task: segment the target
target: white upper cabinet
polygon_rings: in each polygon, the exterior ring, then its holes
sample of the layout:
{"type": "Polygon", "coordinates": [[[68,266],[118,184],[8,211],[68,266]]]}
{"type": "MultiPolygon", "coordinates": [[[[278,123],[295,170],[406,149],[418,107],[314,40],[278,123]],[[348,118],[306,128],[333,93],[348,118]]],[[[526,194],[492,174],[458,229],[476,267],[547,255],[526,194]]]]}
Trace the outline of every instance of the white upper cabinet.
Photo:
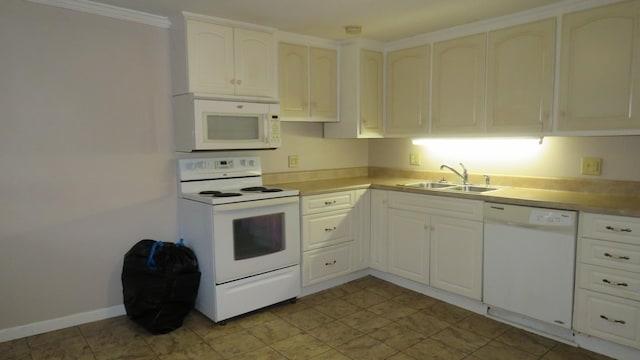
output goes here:
{"type": "Polygon", "coordinates": [[[329,122],[338,120],[338,89],[337,85],[338,73],[337,50],[328,48],[312,47],[303,45],[280,42],[278,53],[279,86],[281,105],[281,121],[308,121],[329,122]]]}
{"type": "Polygon", "coordinates": [[[485,110],[484,102],[486,51],[486,34],[478,34],[435,43],[433,47],[432,107],[431,134],[473,134],[481,132],[484,121],[485,110]]]}
{"type": "Polygon", "coordinates": [[[557,131],[588,131],[619,130],[640,129],[640,1],[629,1],[565,15],[562,21],[562,29],[560,71],[559,105],[557,131]]]}
{"type": "Polygon", "coordinates": [[[553,99],[556,19],[553,18],[489,32],[488,37],[488,52],[486,104],[486,132],[490,134],[538,134],[551,132],[553,99]]]}
{"type": "Polygon", "coordinates": [[[412,136],[427,135],[429,130],[429,99],[430,45],[425,45],[411,48],[393,51],[387,54],[386,115],[386,136],[412,136]]]}
{"type": "Polygon", "coordinates": [[[383,101],[384,83],[383,79],[384,69],[384,57],[382,52],[363,48],[358,42],[342,45],[340,51],[340,122],[324,124],[324,138],[378,138],[383,136],[383,101]]]}
{"type": "Polygon", "coordinates": [[[172,68],[174,95],[186,93],[194,93],[198,96],[217,98],[270,100],[277,100],[275,69],[275,42],[273,32],[250,29],[216,23],[216,19],[185,13],[183,17],[177,19],[172,27],[172,68]]]}

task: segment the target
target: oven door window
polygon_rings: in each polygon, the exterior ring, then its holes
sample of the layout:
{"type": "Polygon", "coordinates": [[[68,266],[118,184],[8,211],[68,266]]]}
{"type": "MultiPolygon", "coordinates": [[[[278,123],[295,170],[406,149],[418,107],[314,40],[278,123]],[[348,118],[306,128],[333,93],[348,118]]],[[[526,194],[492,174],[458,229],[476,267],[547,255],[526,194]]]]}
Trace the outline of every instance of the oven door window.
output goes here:
{"type": "Polygon", "coordinates": [[[285,213],[275,213],[266,215],[237,219],[233,219],[234,260],[240,260],[254,258],[282,251],[285,249],[284,221],[285,217],[285,213]]]}

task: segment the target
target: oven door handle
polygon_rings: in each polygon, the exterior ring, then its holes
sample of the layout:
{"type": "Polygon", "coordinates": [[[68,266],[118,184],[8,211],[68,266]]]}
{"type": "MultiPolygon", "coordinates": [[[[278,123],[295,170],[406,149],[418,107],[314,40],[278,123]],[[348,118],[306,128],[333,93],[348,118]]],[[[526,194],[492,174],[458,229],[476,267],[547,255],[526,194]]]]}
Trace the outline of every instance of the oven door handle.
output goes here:
{"type": "Polygon", "coordinates": [[[248,209],[254,209],[264,207],[283,205],[295,203],[299,202],[299,196],[291,196],[289,197],[279,198],[251,201],[218,205],[214,205],[214,213],[217,213],[233,211],[248,209]]]}

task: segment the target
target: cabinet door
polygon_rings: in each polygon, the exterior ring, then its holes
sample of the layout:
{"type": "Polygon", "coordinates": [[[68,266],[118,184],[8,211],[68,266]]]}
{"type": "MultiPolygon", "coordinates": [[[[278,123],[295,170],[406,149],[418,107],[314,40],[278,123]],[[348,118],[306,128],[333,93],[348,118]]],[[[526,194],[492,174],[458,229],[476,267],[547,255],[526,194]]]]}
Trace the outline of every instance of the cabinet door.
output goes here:
{"type": "Polygon", "coordinates": [[[275,64],[274,41],[273,34],[264,32],[235,28],[234,33],[235,77],[236,95],[263,97],[267,97],[271,98],[275,97],[275,64]]]}
{"type": "Polygon", "coordinates": [[[427,135],[429,130],[428,122],[429,110],[429,85],[430,50],[429,46],[421,46],[412,48],[399,50],[388,53],[387,58],[387,70],[386,129],[386,134],[391,136],[408,135],[427,135]]]}
{"type": "Polygon", "coordinates": [[[389,208],[388,213],[388,272],[420,283],[429,284],[429,233],[428,216],[423,213],[418,213],[411,211],[389,208]]]}
{"type": "Polygon", "coordinates": [[[354,228],[353,235],[354,242],[353,243],[354,248],[353,253],[353,264],[354,270],[364,269],[369,267],[370,251],[370,230],[371,208],[371,192],[367,189],[361,189],[359,190],[355,190],[356,196],[356,203],[352,211],[353,225],[354,228]]]}
{"type": "Polygon", "coordinates": [[[433,49],[433,58],[432,105],[431,130],[432,134],[465,134],[481,132],[484,119],[485,70],[486,34],[478,34],[436,43],[433,49]]]}
{"type": "Polygon", "coordinates": [[[430,257],[431,262],[430,273],[430,286],[478,300],[481,300],[482,287],[483,223],[478,221],[472,221],[440,216],[432,216],[431,222],[430,257]]]}
{"type": "Polygon", "coordinates": [[[189,91],[194,92],[229,95],[233,95],[235,91],[233,30],[231,27],[191,20],[187,20],[187,43],[189,82],[189,91]]]}
{"type": "Polygon", "coordinates": [[[290,117],[307,118],[309,114],[309,107],[308,101],[309,97],[308,82],[308,49],[306,46],[283,43],[279,43],[279,85],[280,109],[282,117],[290,117]]]}
{"type": "Polygon", "coordinates": [[[559,109],[557,131],[583,130],[599,130],[640,129],[640,38],[640,1],[631,1],[564,15],[563,21],[560,68],[560,80],[559,109]]]}
{"type": "Polygon", "coordinates": [[[337,120],[337,51],[333,49],[315,48],[313,46],[310,50],[310,91],[310,100],[311,104],[310,115],[313,120],[337,120]]]}
{"type": "Polygon", "coordinates": [[[555,40],[555,18],[489,32],[488,46],[487,110],[486,133],[535,134],[551,131],[551,120],[554,78],[555,40]]]}
{"type": "Polygon", "coordinates": [[[387,243],[387,224],[388,220],[387,218],[388,212],[387,208],[388,202],[388,191],[375,189],[371,191],[371,224],[370,222],[371,239],[370,248],[371,246],[370,267],[374,269],[386,272],[387,270],[387,252],[388,248],[387,243]]]}
{"type": "Polygon", "coordinates": [[[382,52],[368,50],[360,50],[360,83],[359,87],[360,93],[360,133],[363,137],[372,136],[381,136],[383,133],[383,56],[382,52]]]}

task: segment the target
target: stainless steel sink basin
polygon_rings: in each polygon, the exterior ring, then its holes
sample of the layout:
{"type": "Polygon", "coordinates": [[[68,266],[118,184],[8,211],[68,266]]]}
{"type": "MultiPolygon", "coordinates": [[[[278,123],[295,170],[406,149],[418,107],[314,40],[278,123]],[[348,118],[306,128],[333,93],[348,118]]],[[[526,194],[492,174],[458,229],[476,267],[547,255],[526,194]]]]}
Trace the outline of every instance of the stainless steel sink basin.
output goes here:
{"type": "Polygon", "coordinates": [[[416,182],[418,183],[413,183],[403,184],[402,186],[421,189],[444,189],[456,187],[455,186],[454,184],[443,183],[431,182],[416,182]]]}
{"type": "Polygon", "coordinates": [[[453,186],[446,189],[446,190],[451,191],[463,192],[470,193],[482,193],[490,191],[499,190],[496,188],[484,186],[470,185],[459,185],[457,186],[453,186]]]}

